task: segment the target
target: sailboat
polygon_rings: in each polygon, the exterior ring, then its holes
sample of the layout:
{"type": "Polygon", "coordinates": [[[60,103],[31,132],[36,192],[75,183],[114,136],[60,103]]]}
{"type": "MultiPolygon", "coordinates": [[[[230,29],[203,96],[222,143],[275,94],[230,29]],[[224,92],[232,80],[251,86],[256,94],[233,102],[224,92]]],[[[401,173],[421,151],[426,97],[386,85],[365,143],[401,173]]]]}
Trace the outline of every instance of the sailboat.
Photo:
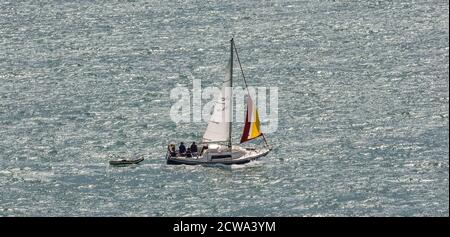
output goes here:
{"type": "Polygon", "coordinates": [[[271,151],[271,147],[267,142],[265,135],[261,131],[258,111],[255,104],[250,95],[245,77],[233,38],[230,41],[231,46],[230,55],[230,59],[227,65],[226,72],[220,95],[214,106],[213,113],[210,118],[197,152],[187,153],[181,153],[175,150],[175,145],[169,144],[166,156],[167,164],[184,164],[188,165],[207,164],[224,164],[228,165],[235,164],[243,164],[267,155],[271,151]],[[240,68],[247,92],[247,106],[245,122],[242,136],[239,145],[232,144],[232,101],[233,71],[233,65],[234,53],[236,53],[240,68]],[[241,146],[241,144],[258,138],[263,138],[264,142],[264,146],[258,148],[241,146]]]}

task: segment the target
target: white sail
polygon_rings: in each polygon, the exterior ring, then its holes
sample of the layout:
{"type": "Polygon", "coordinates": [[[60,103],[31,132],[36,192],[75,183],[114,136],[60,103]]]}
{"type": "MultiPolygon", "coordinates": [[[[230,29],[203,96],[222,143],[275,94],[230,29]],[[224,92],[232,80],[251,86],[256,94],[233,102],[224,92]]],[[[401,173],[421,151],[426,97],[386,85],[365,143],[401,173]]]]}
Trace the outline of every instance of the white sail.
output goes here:
{"type": "Polygon", "coordinates": [[[214,106],[213,114],[211,116],[206,130],[203,136],[203,142],[230,142],[230,124],[232,121],[232,95],[231,80],[230,63],[229,61],[226,68],[226,72],[220,95],[214,106]]]}

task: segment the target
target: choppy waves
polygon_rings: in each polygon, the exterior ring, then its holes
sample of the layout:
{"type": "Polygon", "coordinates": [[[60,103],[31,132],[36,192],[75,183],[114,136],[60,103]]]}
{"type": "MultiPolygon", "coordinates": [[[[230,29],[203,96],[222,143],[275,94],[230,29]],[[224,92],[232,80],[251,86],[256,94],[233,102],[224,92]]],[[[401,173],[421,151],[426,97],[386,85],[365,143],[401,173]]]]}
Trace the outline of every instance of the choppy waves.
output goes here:
{"type": "MultiPolygon", "coordinates": [[[[0,2],[0,208],[0,216],[321,216],[448,216],[449,185],[448,132],[448,62],[448,2],[365,1],[271,1],[262,3],[258,1],[157,2],[156,1],[48,1],[0,2]],[[203,86],[220,84],[224,64],[228,55],[228,39],[234,35],[249,83],[258,86],[277,86],[279,90],[279,125],[277,133],[267,135],[275,149],[263,160],[243,166],[219,167],[185,166],[168,166],[164,164],[165,145],[170,141],[192,141],[200,139],[206,123],[177,125],[170,121],[170,89],[178,85],[191,86],[192,79],[202,79],[203,86]],[[109,167],[109,154],[142,155],[147,159],[139,165],[123,168],[109,167]]],[[[237,128],[233,136],[240,135],[237,128]]]]}

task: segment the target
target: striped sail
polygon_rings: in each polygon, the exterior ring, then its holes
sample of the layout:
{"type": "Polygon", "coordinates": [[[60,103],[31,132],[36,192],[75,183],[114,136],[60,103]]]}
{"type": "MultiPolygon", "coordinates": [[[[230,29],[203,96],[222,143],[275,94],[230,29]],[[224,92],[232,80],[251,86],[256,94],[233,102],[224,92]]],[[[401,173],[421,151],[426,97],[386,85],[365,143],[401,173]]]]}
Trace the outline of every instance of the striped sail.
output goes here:
{"type": "Polygon", "coordinates": [[[243,132],[240,143],[242,143],[256,138],[262,135],[260,127],[260,121],[258,111],[255,104],[249,96],[247,100],[247,104],[246,119],[243,132]]]}

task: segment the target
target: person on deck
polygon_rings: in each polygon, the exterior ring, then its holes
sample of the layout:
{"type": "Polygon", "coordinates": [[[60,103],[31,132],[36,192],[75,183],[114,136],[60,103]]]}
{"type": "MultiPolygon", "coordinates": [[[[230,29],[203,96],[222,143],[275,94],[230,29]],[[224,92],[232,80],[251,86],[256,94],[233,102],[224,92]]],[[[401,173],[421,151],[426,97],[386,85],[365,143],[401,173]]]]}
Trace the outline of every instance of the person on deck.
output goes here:
{"type": "Polygon", "coordinates": [[[171,156],[173,157],[177,156],[176,155],[175,145],[173,144],[169,144],[169,145],[168,149],[171,156]]]}
{"type": "Polygon", "coordinates": [[[198,152],[198,148],[196,144],[194,143],[196,142],[193,142],[190,147],[190,149],[192,156],[196,156],[199,154],[197,154],[198,152]]]}
{"type": "Polygon", "coordinates": [[[191,158],[192,156],[192,154],[190,149],[188,146],[186,153],[186,157],[191,158]]]}
{"type": "Polygon", "coordinates": [[[170,156],[174,156],[174,150],[172,148],[174,147],[172,145],[174,144],[169,144],[167,147],[167,151],[169,152],[170,156]]]}
{"type": "Polygon", "coordinates": [[[184,156],[186,152],[186,148],[183,142],[181,142],[179,148],[179,153],[184,156]]]}

